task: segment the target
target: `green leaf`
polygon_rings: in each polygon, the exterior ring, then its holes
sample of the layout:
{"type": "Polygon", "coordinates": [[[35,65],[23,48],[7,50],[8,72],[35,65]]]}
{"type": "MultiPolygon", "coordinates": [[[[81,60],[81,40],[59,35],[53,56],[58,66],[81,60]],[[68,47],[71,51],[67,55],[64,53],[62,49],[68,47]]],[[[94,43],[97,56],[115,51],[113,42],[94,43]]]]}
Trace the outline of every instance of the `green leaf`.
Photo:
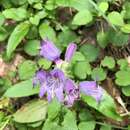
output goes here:
{"type": "Polygon", "coordinates": [[[108,2],[100,2],[98,6],[99,9],[104,13],[108,10],[109,6],[108,2]]]}
{"type": "Polygon", "coordinates": [[[47,70],[51,67],[52,63],[52,62],[46,59],[42,58],[41,57],[38,61],[39,66],[45,70],[47,70]]]}
{"type": "Polygon", "coordinates": [[[100,128],[100,130],[112,130],[111,126],[107,125],[102,125],[100,128]]]}
{"type": "Polygon", "coordinates": [[[115,62],[114,58],[109,56],[105,56],[105,58],[101,61],[101,65],[104,67],[108,67],[109,69],[113,69],[115,66],[115,62]]]}
{"type": "Polygon", "coordinates": [[[90,96],[84,95],[83,93],[82,98],[82,100],[86,103],[91,107],[95,109],[104,115],[115,120],[120,121],[121,121],[121,116],[120,118],[119,114],[117,114],[116,110],[116,106],[114,101],[112,97],[104,90],[103,94],[102,99],[99,104],[99,102],[98,102],[90,96]]]}
{"type": "Polygon", "coordinates": [[[112,12],[108,14],[108,19],[110,23],[117,26],[121,26],[125,24],[124,23],[123,18],[121,14],[115,11],[112,12]]]}
{"type": "Polygon", "coordinates": [[[27,22],[23,22],[21,23],[18,25],[17,25],[9,38],[7,46],[7,56],[10,57],[12,53],[16,48],[25,36],[28,32],[29,30],[30,24],[27,22]]]}
{"type": "Polygon", "coordinates": [[[121,70],[117,72],[116,75],[116,80],[115,81],[117,85],[122,86],[126,86],[130,85],[130,79],[129,81],[130,71],[125,70],[121,70]]]}
{"type": "Polygon", "coordinates": [[[82,79],[80,80],[86,79],[87,75],[87,74],[91,74],[91,67],[89,63],[85,61],[81,61],[77,62],[74,66],[74,74],[78,79],[82,79]]]}
{"type": "Polygon", "coordinates": [[[35,56],[39,54],[40,45],[40,41],[38,40],[29,40],[29,42],[28,40],[24,46],[24,50],[27,54],[31,56],[35,56]]]}
{"type": "Polygon", "coordinates": [[[120,46],[118,47],[123,46],[128,44],[129,36],[128,34],[125,34],[120,31],[116,32],[113,30],[109,30],[108,34],[109,40],[109,42],[116,46],[120,46]]]}
{"type": "Polygon", "coordinates": [[[91,75],[92,79],[96,81],[101,81],[105,80],[106,76],[106,74],[102,68],[94,68],[91,75]]]}
{"type": "Polygon", "coordinates": [[[38,25],[40,21],[40,17],[37,15],[34,16],[29,18],[30,23],[37,26],[38,25]]]}
{"type": "Polygon", "coordinates": [[[130,86],[124,86],[122,89],[123,94],[126,96],[130,96],[130,86]]]}
{"type": "Polygon", "coordinates": [[[79,116],[80,123],[82,120],[83,122],[86,121],[90,121],[94,120],[94,117],[89,110],[85,108],[83,109],[78,108],[80,109],[79,116]]]}
{"type": "Polygon", "coordinates": [[[99,48],[96,48],[94,45],[90,44],[85,44],[80,47],[80,52],[82,52],[84,56],[85,56],[87,60],[91,62],[96,60],[99,54],[99,48]]]}
{"type": "Polygon", "coordinates": [[[35,63],[29,60],[27,60],[25,61],[19,65],[18,69],[18,73],[21,80],[23,80],[31,78],[34,76],[37,69],[37,67],[35,63]]]}
{"type": "Polygon", "coordinates": [[[109,42],[108,37],[108,33],[104,32],[98,32],[97,35],[97,41],[100,47],[105,48],[108,44],[109,42]]]}
{"type": "Polygon", "coordinates": [[[39,87],[37,87],[33,88],[32,80],[25,80],[27,81],[23,81],[12,86],[10,86],[10,88],[5,92],[4,96],[7,97],[13,98],[16,97],[24,97],[34,95],[39,93],[39,87]]]}
{"type": "Polygon", "coordinates": [[[4,28],[0,26],[0,42],[5,40],[9,34],[8,33],[5,28],[4,28]]]}
{"type": "Polygon", "coordinates": [[[61,105],[59,101],[56,100],[58,99],[53,99],[53,100],[48,106],[48,118],[49,120],[53,120],[58,116],[61,109],[61,105]]]}
{"type": "Polygon", "coordinates": [[[48,39],[53,41],[54,43],[56,39],[56,35],[54,29],[47,24],[43,23],[42,23],[39,28],[39,33],[42,39],[47,39],[48,37],[48,39]]]}
{"type": "Polygon", "coordinates": [[[126,24],[121,27],[121,31],[125,33],[130,33],[130,24],[126,24]]]}
{"type": "Polygon", "coordinates": [[[42,0],[28,0],[28,3],[31,4],[37,3],[41,1],[42,0]]]}
{"type": "Polygon", "coordinates": [[[75,114],[69,110],[68,110],[65,116],[64,115],[64,120],[62,124],[64,129],[65,130],[78,130],[76,120],[75,114]]]}
{"type": "Polygon", "coordinates": [[[88,10],[82,10],[80,11],[75,15],[73,20],[72,23],[72,24],[77,25],[85,25],[91,22],[93,19],[91,12],[88,10]]]}
{"type": "Polygon", "coordinates": [[[4,15],[0,12],[0,26],[4,24],[5,20],[5,19],[4,15]]]}
{"type": "Polygon", "coordinates": [[[24,105],[13,115],[14,119],[14,121],[21,123],[30,123],[39,121],[44,120],[45,120],[47,112],[47,107],[48,103],[44,100],[33,100],[29,102],[24,105]]]}
{"type": "Polygon", "coordinates": [[[71,62],[74,64],[79,61],[85,61],[86,60],[84,55],[80,52],[76,51],[73,56],[71,62]]]}
{"type": "Polygon", "coordinates": [[[79,129],[80,130],[87,130],[85,129],[90,130],[94,130],[96,125],[96,122],[94,121],[86,121],[88,122],[83,122],[79,123],[78,127],[79,129]]]}
{"type": "Polygon", "coordinates": [[[56,121],[51,121],[48,119],[47,119],[44,124],[42,128],[42,130],[63,130],[65,129],[61,129],[63,128],[59,125],[58,124],[56,121]]]}
{"type": "Polygon", "coordinates": [[[10,19],[12,19],[16,21],[21,21],[28,17],[28,14],[26,9],[24,8],[20,8],[22,7],[18,8],[13,8],[7,9],[3,11],[3,16],[4,14],[5,18],[10,19]]]}
{"type": "Polygon", "coordinates": [[[120,70],[126,70],[128,67],[128,63],[126,59],[121,59],[117,61],[117,63],[120,67],[120,70]]]}
{"type": "Polygon", "coordinates": [[[59,32],[58,38],[58,42],[63,46],[67,47],[68,44],[72,42],[75,42],[77,39],[77,35],[75,34],[76,33],[68,29],[66,29],[66,30],[60,33],[59,32]],[[71,36],[71,37],[70,38],[70,36],[71,36]]]}

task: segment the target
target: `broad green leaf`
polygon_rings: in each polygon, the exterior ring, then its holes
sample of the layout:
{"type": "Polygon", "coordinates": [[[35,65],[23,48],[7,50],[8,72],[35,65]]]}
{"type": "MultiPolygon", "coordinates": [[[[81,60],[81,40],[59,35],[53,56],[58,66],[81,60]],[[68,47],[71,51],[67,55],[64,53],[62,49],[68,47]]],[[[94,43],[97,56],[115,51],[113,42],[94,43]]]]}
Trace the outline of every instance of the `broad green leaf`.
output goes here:
{"type": "Polygon", "coordinates": [[[0,26],[4,24],[5,20],[5,19],[4,15],[0,12],[0,26]]]}
{"type": "Polygon", "coordinates": [[[42,128],[42,130],[65,130],[63,129],[62,128],[59,124],[58,126],[58,122],[54,121],[49,121],[51,120],[47,119],[44,124],[42,128]]]}
{"type": "Polygon", "coordinates": [[[100,47],[105,48],[108,44],[109,42],[108,37],[108,33],[104,32],[98,32],[97,35],[97,41],[100,47]]]}
{"type": "Polygon", "coordinates": [[[32,4],[40,2],[42,0],[27,0],[29,4],[32,4]]]}
{"type": "Polygon", "coordinates": [[[32,24],[37,26],[38,25],[40,21],[40,17],[37,15],[34,16],[29,18],[29,20],[31,23],[32,24]]]}
{"type": "Polygon", "coordinates": [[[38,127],[42,125],[43,121],[39,121],[32,123],[28,123],[27,126],[34,128],[38,127]]]}
{"type": "Polygon", "coordinates": [[[66,30],[60,33],[59,32],[58,39],[59,44],[61,44],[61,46],[65,46],[66,47],[69,43],[74,42],[77,40],[77,36],[74,31],[72,31],[68,29],[66,29],[66,30]],[[70,36],[71,36],[71,37],[70,38],[70,36]]]}
{"type": "Polygon", "coordinates": [[[115,62],[114,58],[109,56],[105,56],[105,58],[101,61],[101,65],[104,67],[108,67],[109,69],[113,69],[115,66],[115,62]]]}
{"type": "Polygon", "coordinates": [[[52,63],[52,62],[44,58],[40,58],[38,61],[38,66],[39,64],[40,68],[44,68],[42,69],[47,70],[51,67],[52,63]]]}
{"type": "Polygon", "coordinates": [[[114,11],[108,14],[108,19],[110,23],[117,26],[121,26],[124,25],[123,17],[122,16],[119,12],[114,11]]]}
{"type": "Polygon", "coordinates": [[[64,117],[64,122],[63,120],[62,125],[64,129],[65,130],[78,130],[78,127],[77,126],[75,114],[69,110],[68,110],[64,117]]]}
{"type": "Polygon", "coordinates": [[[28,17],[28,14],[26,9],[22,8],[9,8],[11,9],[7,9],[3,11],[3,16],[4,14],[5,18],[10,19],[12,19],[16,21],[20,21],[23,20],[28,17]]]}
{"type": "Polygon", "coordinates": [[[49,120],[53,120],[58,116],[61,109],[61,103],[55,99],[53,99],[53,100],[48,106],[48,118],[49,120]]]}
{"type": "Polygon", "coordinates": [[[120,67],[120,70],[126,70],[128,67],[128,63],[126,59],[121,59],[117,61],[117,63],[120,67]]]}
{"type": "Polygon", "coordinates": [[[102,125],[100,128],[100,130],[112,130],[111,126],[107,125],[102,125]]]}
{"type": "Polygon", "coordinates": [[[94,45],[90,44],[85,44],[80,47],[80,52],[85,56],[87,60],[91,62],[96,60],[99,54],[99,48],[96,48],[94,45]]]}
{"type": "Polygon", "coordinates": [[[102,98],[99,104],[99,102],[98,102],[90,96],[89,96],[83,94],[82,96],[82,100],[86,103],[91,107],[95,109],[104,115],[115,120],[120,121],[121,121],[121,117],[119,115],[116,111],[116,106],[114,101],[112,97],[104,90],[102,98]]]}
{"type": "Polygon", "coordinates": [[[39,54],[40,45],[40,41],[38,40],[29,40],[29,42],[28,40],[24,46],[24,50],[28,55],[35,56],[39,54]]]}
{"type": "Polygon", "coordinates": [[[125,12],[124,19],[130,19],[130,12],[129,14],[130,8],[130,2],[129,1],[125,1],[124,6],[125,12]]]}
{"type": "Polygon", "coordinates": [[[124,86],[122,89],[123,94],[126,96],[130,96],[130,85],[128,86],[124,86]]]}
{"type": "Polygon", "coordinates": [[[130,81],[129,77],[130,75],[130,71],[125,70],[121,70],[117,72],[116,75],[116,80],[115,81],[117,85],[122,86],[126,86],[130,85],[130,81]]]}
{"type": "Polygon", "coordinates": [[[121,31],[125,33],[130,33],[130,24],[126,24],[121,27],[121,31]]]}
{"type": "Polygon", "coordinates": [[[43,8],[42,3],[37,3],[32,7],[38,10],[44,9],[43,8]]]}
{"type": "Polygon", "coordinates": [[[78,123],[80,124],[78,126],[79,130],[94,130],[96,125],[96,122],[94,121],[87,121],[85,122],[78,123]]]}
{"type": "Polygon", "coordinates": [[[106,76],[106,75],[105,71],[101,68],[94,68],[92,71],[92,72],[91,76],[93,80],[97,81],[101,81],[105,80],[106,76]]]}
{"type": "Polygon", "coordinates": [[[22,5],[28,2],[26,1],[28,0],[9,0],[16,6],[22,5]]]}
{"type": "Polygon", "coordinates": [[[30,60],[27,60],[25,61],[18,66],[18,70],[19,78],[22,80],[28,79],[33,77],[34,76],[37,69],[37,67],[35,63],[30,60]]]}
{"type": "Polygon", "coordinates": [[[100,10],[104,13],[108,10],[109,6],[108,2],[100,2],[98,6],[100,10]]]}
{"type": "Polygon", "coordinates": [[[89,23],[93,20],[93,17],[90,11],[88,10],[82,10],[78,12],[74,17],[74,18],[72,22],[72,24],[77,25],[85,25],[89,23]]]}
{"type": "Polygon", "coordinates": [[[86,79],[87,75],[87,74],[91,74],[91,68],[89,63],[85,61],[80,61],[76,63],[75,62],[74,69],[74,74],[77,78],[82,80],[85,79],[86,79]]]}
{"type": "Polygon", "coordinates": [[[109,42],[116,46],[120,46],[118,47],[123,46],[128,44],[129,36],[128,34],[123,33],[120,31],[116,32],[113,30],[109,30],[108,34],[109,40],[109,42]]]}
{"type": "Polygon", "coordinates": [[[39,33],[42,39],[47,39],[48,37],[48,39],[53,41],[54,43],[56,39],[56,35],[54,29],[47,24],[46,23],[42,23],[39,28],[39,33]]]}
{"type": "MultiPolygon", "coordinates": [[[[79,120],[80,120],[80,123],[82,121],[83,123],[84,121],[91,121],[94,120],[94,117],[88,109],[85,108],[84,109],[81,109],[79,108],[80,112],[79,112],[79,120]]],[[[80,106],[79,106],[80,107],[80,106]]]]}
{"type": "Polygon", "coordinates": [[[0,26],[0,42],[5,40],[9,34],[8,33],[6,29],[0,26]]]}
{"type": "Polygon", "coordinates": [[[74,63],[78,62],[79,61],[85,61],[86,60],[84,55],[80,52],[78,51],[76,51],[72,58],[71,62],[74,63]]]}
{"type": "Polygon", "coordinates": [[[28,32],[29,30],[30,24],[27,22],[23,22],[17,25],[9,38],[7,46],[7,56],[10,57],[12,53],[16,48],[25,36],[28,32]]]}
{"type": "Polygon", "coordinates": [[[14,121],[21,123],[31,123],[43,120],[45,120],[47,112],[47,108],[48,104],[47,101],[43,100],[33,100],[29,102],[24,105],[13,115],[14,119],[14,121]]]}
{"type": "Polygon", "coordinates": [[[27,81],[23,81],[14,85],[10,86],[10,88],[5,92],[4,96],[7,97],[13,98],[18,97],[24,97],[34,95],[39,93],[39,87],[37,87],[33,88],[32,80],[25,80],[27,81]]]}

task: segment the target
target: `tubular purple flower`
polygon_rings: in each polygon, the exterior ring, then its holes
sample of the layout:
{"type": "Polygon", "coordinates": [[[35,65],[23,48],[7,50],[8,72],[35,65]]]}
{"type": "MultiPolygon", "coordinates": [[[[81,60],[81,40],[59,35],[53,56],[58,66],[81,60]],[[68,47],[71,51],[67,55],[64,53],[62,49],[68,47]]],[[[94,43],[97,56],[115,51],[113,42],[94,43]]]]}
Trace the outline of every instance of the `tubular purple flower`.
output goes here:
{"type": "Polygon", "coordinates": [[[61,52],[51,41],[47,40],[43,40],[41,46],[40,55],[49,60],[52,61],[58,60],[60,57],[61,52]]]}
{"type": "Polygon", "coordinates": [[[65,101],[65,105],[69,107],[71,107],[74,103],[75,101],[79,99],[79,90],[76,86],[72,80],[68,79],[66,80],[65,89],[66,94],[65,101]]]}
{"type": "Polygon", "coordinates": [[[65,61],[70,62],[77,48],[77,45],[73,43],[70,43],[68,47],[67,48],[65,55],[65,61]]]}
{"type": "Polygon", "coordinates": [[[49,72],[46,72],[42,70],[41,70],[37,72],[35,77],[34,78],[33,82],[34,86],[38,84],[40,85],[40,89],[39,96],[42,97],[47,93],[47,98],[49,102],[55,97],[57,98],[59,102],[63,102],[64,100],[64,95],[63,90],[64,92],[64,84],[66,79],[63,72],[59,69],[55,69],[49,72]]]}
{"type": "Polygon", "coordinates": [[[37,71],[33,80],[33,87],[35,87],[37,85],[41,85],[46,79],[46,74],[47,74],[44,70],[40,70],[38,71],[37,71]]]}
{"type": "Polygon", "coordinates": [[[99,86],[97,86],[95,81],[82,81],[84,82],[80,82],[79,86],[80,92],[84,93],[85,94],[93,97],[97,102],[101,101],[103,94],[103,89],[99,86]]]}

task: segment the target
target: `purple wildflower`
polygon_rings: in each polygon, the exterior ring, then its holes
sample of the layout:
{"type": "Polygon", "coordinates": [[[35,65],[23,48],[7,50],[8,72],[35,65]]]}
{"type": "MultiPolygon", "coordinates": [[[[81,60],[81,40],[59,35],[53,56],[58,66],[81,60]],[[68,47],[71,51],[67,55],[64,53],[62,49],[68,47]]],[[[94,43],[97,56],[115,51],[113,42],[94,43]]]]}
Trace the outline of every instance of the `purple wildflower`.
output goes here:
{"type": "Polygon", "coordinates": [[[79,86],[80,88],[79,87],[80,91],[81,92],[85,94],[93,97],[93,99],[94,97],[97,102],[101,101],[101,100],[103,93],[103,89],[99,86],[97,86],[95,81],[82,81],[84,82],[80,82],[79,86]]]}
{"type": "Polygon", "coordinates": [[[73,43],[70,43],[68,47],[67,48],[65,55],[65,61],[70,62],[77,48],[77,45],[73,43]]]}
{"type": "Polygon", "coordinates": [[[44,70],[41,70],[37,71],[33,80],[33,87],[37,85],[42,85],[42,82],[45,81],[46,77],[46,73],[47,74],[44,70]]]}
{"type": "Polygon", "coordinates": [[[73,102],[79,98],[79,90],[76,86],[72,80],[68,79],[66,80],[65,89],[66,95],[65,100],[65,104],[69,107],[70,107],[75,103],[73,102]]]}
{"type": "MultiPolygon", "coordinates": [[[[49,102],[55,97],[59,100],[57,101],[63,102],[64,98],[63,89],[64,91],[64,84],[65,78],[64,74],[61,70],[57,69],[55,69],[50,72],[46,72],[46,76],[45,78],[41,78],[42,76],[44,77],[44,74],[39,72],[41,74],[39,78],[37,78],[39,83],[40,83],[40,91],[39,96],[42,97],[46,94],[44,93],[47,93],[47,97],[49,102]]],[[[35,83],[35,79],[34,77],[34,81],[35,83]]]]}
{"type": "Polygon", "coordinates": [[[59,59],[60,57],[61,52],[52,42],[48,40],[44,40],[43,42],[42,40],[41,50],[40,51],[40,55],[51,61],[54,61],[59,59]]]}

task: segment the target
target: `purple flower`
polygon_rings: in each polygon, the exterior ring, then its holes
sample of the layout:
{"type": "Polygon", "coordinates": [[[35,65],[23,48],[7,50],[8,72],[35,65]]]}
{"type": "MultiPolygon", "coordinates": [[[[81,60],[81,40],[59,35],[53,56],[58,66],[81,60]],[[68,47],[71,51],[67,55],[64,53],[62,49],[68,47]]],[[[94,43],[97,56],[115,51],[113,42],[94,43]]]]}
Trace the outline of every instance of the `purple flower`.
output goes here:
{"type": "Polygon", "coordinates": [[[101,101],[101,99],[103,95],[103,90],[100,86],[96,85],[96,82],[94,81],[82,81],[84,82],[80,82],[79,86],[80,92],[81,92],[85,94],[93,97],[93,99],[94,97],[97,102],[101,101]]]}
{"type": "Polygon", "coordinates": [[[61,52],[52,42],[48,40],[43,40],[45,41],[42,41],[40,53],[40,55],[51,61],[54,61],[59,59],[60,57],[61,52]]]}
{"type": "Polygon", "coordinates": [[[46,79],[46,74],[48,73],[44,72],[46,71],[41,70],[37,71],[33,80],[33,87],[37,85],[41,85],[44,80],[46,79]]]}
{"type": "Polygon", "coordinates": [[[40,76],[38,79],[37,77],[39,84],[40,82],[40,91],[39,96],[42,97],[47,93],[47,98],[49,102],[55,97],[59,100],[57,101],[63,102],[64,100],[64,96],[63,92],[64,88],[65,77],[63,72],[62,71],[58,69],[55,69],[49,72],[46,72],[46,77],[44,78],[39,78],[42,77],[44,77],[44,74],[43,73],[39,73],[41,74],[40,76]]]}
{"type": "Polygon", "coordinates": [[[73,43],[70,43],[68,47],[67,48],[65,55],[65,61],[70,62],[77,48],[77,45],[73,43]]]}
{"type": "Polygon", "coordinates": [[[65,105],[68,105],[66,106],[71,107],[74,103],[75,100],[79,99],[79,90],[76,86],[72,80],[68,79],[66,80],[65,89],[66,94],[65,101],[65,105]]]}

